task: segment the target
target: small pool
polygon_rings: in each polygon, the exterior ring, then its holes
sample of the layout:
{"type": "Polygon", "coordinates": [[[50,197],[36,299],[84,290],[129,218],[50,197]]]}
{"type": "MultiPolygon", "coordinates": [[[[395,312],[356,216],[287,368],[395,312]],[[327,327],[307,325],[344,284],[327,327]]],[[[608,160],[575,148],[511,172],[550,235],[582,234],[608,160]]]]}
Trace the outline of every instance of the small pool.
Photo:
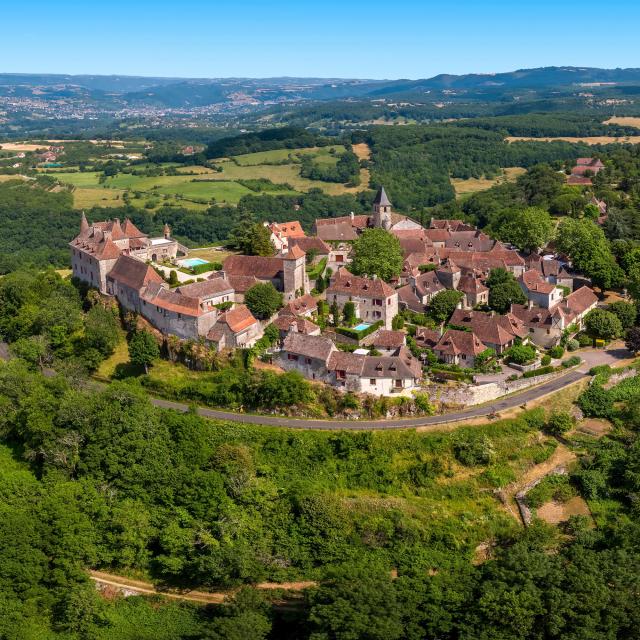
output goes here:
{"type": "Polygon", "coordinates": [[[198,258],[188,258],[190,259],[185,259],[181,261],[181,264],[186,267],[191,268],[208,263],[208,261],[198,258]]]}
{"type": "Polygon", "coordinates": [[[371,326],[370,323],[362,322],[352,328],[357,331],[361,331],[366,329],[371,326]]]}

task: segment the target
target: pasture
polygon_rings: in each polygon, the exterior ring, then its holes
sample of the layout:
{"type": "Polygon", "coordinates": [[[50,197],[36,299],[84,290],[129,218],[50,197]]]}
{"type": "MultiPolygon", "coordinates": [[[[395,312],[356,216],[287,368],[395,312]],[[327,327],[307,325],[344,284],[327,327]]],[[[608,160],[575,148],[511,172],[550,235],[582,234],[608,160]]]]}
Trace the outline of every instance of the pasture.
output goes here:
{"type": "Polygon", "coordinates": [[[543,142],[564,141],[574,143],[582,143],[590,145],[601,145],[618,143],[621,144],[640,144],[640,136],[633,136],[619,137],[611,136],[598,136],[576,137],[567,136],[549,137],[543,137],[539,138],[529,137],[510,136],[505,138],[506,142],[531,141],[543,142]]]}
{"type": "Polygon", "coordinates": [[[334,149],[336,154],[343,153],[346,148],[342,145],[333,145],[330,147],[317,147],[290,149],[279,149],[233,156],[233,160],[241,166],[249,166],[271,164],[276,164],[290,162],[295,163],[299,162],[299,156],[304,155],[314,155],[317,162],[322,162],[329,158],[333,158],[333,154],[330,153],[330,149],[334,149]]]}
{"type": "Polygon", "coordinates": [[[502,170],[502,174],[494,178],[478,178],[460,179],[452,178],[451,183],[456,193],[456,197],[468,195],[488,189],[497,184],[501,184],[507,182],[513,182],[518,176],[523,174],[526,170],[520,167],[509,167],[502,170]]]}
{"type": "Polygon", "coordinates": [[[640,117],[620,116],[616,116],[610,118],[603,123],[606,124],[616,124],[640,128],[640,117]]]}

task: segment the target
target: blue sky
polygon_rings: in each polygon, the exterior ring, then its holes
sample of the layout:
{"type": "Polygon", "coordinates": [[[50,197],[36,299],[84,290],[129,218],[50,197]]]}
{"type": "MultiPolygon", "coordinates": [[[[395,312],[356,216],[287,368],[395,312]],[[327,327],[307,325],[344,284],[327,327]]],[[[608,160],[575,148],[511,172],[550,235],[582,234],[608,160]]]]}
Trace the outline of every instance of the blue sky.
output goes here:
{"type": "Polygon", "coordinates": [[[440,73],[495,72],[530,67],[558,65],[613,67],[640,67],[640,49],[637,27],[640,21],[640,3],[636,0],[580,0],[531,1],[511,0],[441,2],[410,0],[367,1],[251,0],[139,0],[100,2],[93,0],[35,0],[31,2],[7,2],[0,12],[0,72],[115,74],[193,77],[227,77],[306,76],[374,78],[424,78],[440,73]]]}

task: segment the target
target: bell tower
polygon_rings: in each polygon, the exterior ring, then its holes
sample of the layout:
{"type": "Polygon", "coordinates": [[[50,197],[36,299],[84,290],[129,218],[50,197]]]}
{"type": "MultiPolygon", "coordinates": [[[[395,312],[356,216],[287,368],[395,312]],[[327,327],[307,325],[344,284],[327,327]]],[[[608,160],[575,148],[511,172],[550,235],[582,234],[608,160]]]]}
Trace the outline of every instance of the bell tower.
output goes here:
{"type": "Polygon", "coordinates": [[[388,230],[391,226],[391,219],[392,205],[386,194],[384,187],[381,186],[373,202],[373,226],[377,228],[382,228],[388,230]]]}

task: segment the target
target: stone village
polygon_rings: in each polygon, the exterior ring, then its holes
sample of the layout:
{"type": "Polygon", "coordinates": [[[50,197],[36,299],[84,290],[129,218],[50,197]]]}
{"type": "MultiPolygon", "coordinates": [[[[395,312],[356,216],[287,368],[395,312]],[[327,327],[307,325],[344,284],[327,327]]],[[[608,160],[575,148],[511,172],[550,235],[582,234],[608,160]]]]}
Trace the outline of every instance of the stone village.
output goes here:
{"type": "MultiPolygon", "coordinates": [[[[284,370],[297,370],[306,378],[350,391],[380,395],[409,395],[427,386],[433,376],[425,368],[424,352],[428,351],[432,362],[439,362],[442,376],[449,370],[473,372],[475,387],[496,380],[476,374],[480,363],[494,362],[494,372],[502,370],[498,362],[516,344],[531,344],[539,350],[547,349],[581,330],[586,314],[597,306],[598,299],[587,281],[554,255],[524,255],[460,220],[432,219],[428,229],[405,216],[395,213],[383,187],[379,189],[369,214],[317,219],[309,236],[297,221],[267,224],[276,253],[272,256],[229,255],[219,269],[199,274],[198,280],[170,286],[161,272],[191,265],[186,248],[171,237],[171,230],[165,225],[163,237],[147,237],[129,219],[88,222],[83,213],[78,236],[70,242],[73,277],[116,299],[125,310],[139,314],[164,336],[200,341],[217,350],[248,348],[255,344],[269,324],[277,326],[281,341],[271,354],[272,362],[284,370]],[[382,228],[397,237],[404,255],[400,276],[389,283],[375,276],[355,275],[349,271],[352,243],[368,228],[382,228]],[[450,318],[438,327],[414,326],[412,333],[393,322],[399,313],[425,315],[433,298],[447,289],[460,292],[460,301],[450,318]],[[514,304],[502,315],[487,310],[489,290],[486,283],[492,269],[506,270],[519,282],[527,304],[514,304]],[[259,322],[244,303],[245,295],[257,283],[270,283],[283,295],[284,307],[273,317],[259,322]],[[318,325],[319,306],[336,308],[341,316],[348,304],[353,309],[357,324],[342,332],[336,317],[331,327],[318,325]],[[307,271],[321,262],[329,284],[321,294],[311,287],[307,271]]],[[[524,369],[505,364],[503,379],[517,377],[524,369]]],[[[510,390],[503,384],[493,396],[510,390]]],[[[540,365],[538,358],[529,368],[540,365]]]]}

